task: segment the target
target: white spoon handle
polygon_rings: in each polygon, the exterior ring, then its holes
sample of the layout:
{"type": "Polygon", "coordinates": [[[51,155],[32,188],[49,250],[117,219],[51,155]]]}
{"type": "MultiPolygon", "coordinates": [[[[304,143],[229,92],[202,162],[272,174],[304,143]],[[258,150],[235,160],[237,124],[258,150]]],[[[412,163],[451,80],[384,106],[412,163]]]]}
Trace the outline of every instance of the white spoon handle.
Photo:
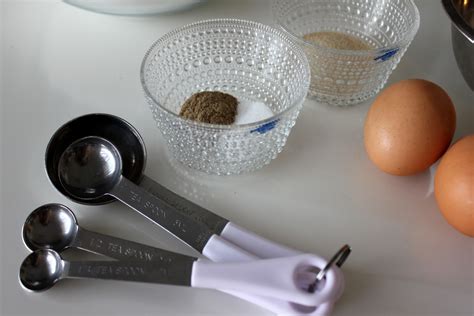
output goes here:
{"type": "Polygon", "coordinates": [[[291,257],[268,259],[264,259],[253,261],[225,263],[214,263],[199,261],[195,262],[193,266],[193,272],[191,278],[191,286],[195,287],[223,289],[270,297],[308,306],[316,306],[334,299],[338,293],[338,287],[336,286],[338,279],[334,272],[329,272],[326,276],[326,281],[325,286],[316,293],[310,293],[305,289],[300,288],[298,284],[298,275],[303,273],[311,268],[324,264],[321,259],[313,255],[305,255],[291,257]]]}

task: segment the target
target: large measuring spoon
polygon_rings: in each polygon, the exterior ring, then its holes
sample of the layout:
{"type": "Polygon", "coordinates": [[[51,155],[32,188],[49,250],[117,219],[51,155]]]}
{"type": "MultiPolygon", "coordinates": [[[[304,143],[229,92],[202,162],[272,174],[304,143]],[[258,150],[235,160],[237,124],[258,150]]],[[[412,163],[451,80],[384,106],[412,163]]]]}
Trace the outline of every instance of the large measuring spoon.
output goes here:
{"type": "Polygon", "coordinates": [[[115,237],[110,236],[87,230],[79,226],[75,215],[69,208],[61,204],[53,203],[40,206],[31,213],[27,218],[23,227],[23,241],[28,248],[33,251],[40,249],[50,249],[60,252],[68,248],[77,248],[109,257],[115,259],[124,261],[151,262],[170,265],[176,261],[188,257],[183,255],[115,237]]]}
{"type": "Polygon", "coordinates": [[[80,139],[74,142],[64,151],[59,160],[58,171],[60,181],[65,190],[70,194],[84,200],[93,199],[107,195],[113,196],[143,215],[164,228],[174,235],[182,240],[200,253],[213,234],[204,224],[197,224],[185,216],[177,212],[169,205],[122,176],[122,162],[121,157],[114,145],[103,138],[92,136],[80,139]]]}
{"type": "MultiPolygon", "coordinates": [[[[224,289],[288,300],[297,303],[309,305],[314,303],[314,298],[310,294],[296,286],[294,276],[302,265],[311,264],[317,257],[310,255],[304,255],[293,257],[260,260],[242,263],[213,263],[206,261],[199,261],[195,258],[185,257],[171,265],[152,264],[142,264],[138,262],[108,261],[64,261],[56,251],[49,249],[39,249],[27,256],[21,265],[19,275],[21,283],[26,289],[33,291],[43,291],[52,287],[60,280],[66,278],[92,278],[153,283],[213,289],[224,289]]],[[[325,302],[332,293],[328,289],[320,296],[321,302],[325,302]]]]}

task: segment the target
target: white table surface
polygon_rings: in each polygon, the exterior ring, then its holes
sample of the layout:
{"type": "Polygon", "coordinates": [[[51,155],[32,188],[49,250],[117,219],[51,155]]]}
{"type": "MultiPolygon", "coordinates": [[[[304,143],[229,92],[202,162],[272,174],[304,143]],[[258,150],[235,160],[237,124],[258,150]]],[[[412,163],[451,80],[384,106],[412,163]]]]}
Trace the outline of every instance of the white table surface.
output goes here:
{"type": "MultiPolygon", "coordinates": [[[[192,254],[187,248],[151,223],[118,203],[101,207],[77,205],[64,198],[50,185],[44,170],[43,156],[48,139],[61,124],[79,115],[94,112],[104,112],[121,116],[137,127],[146,142],[149,156],[145,173],[171,189],[253,231],[290,246],[329,257],[344,243],[349,243],[354,251],[344,268],[348,287],[335,311],[335,315],[429,315],[457,316],[474,314],[474,241],[451,228],[438,211],[432,191],[432,171],[410,177],[394,177],[380,172],[367,158],[363,144],[363,123],[370,102],[342,110],[307,101],[284,150],[270,165],[257,172],[240,176],[226,177],[201,176],[170,163],[163,140],[146,105],[139,82],[139,66],[144,53],[154,40],[176,27],[202,19],[220,17],[238,17],[272,24],[269,1],[212,1],[191,11],[163,16],[134,18],[102,15],[81,10],[58,1],[34,1],[0,0],[1,44],[1,210],[1,315],[272,315],[267,311],[241,300],[216,291],[133,283],[87,280],[68,280],[41,294],[26,293],[20,286],[17,277],[19,265],[28,252],[21,240],[21,227],[27,215],[39,205],[50,202],[62,202],[74,209],[81,225],[89,229],[192,254]]],[[[474,132],[474,94],[463,80],[455,62],[450,43],[450,24],[438,1],[418,0],[422,24],[417,37],[389,82],[416,77],[432,80],[445,88],[456,105],[458,124],[455,139],[474,132]]]]}

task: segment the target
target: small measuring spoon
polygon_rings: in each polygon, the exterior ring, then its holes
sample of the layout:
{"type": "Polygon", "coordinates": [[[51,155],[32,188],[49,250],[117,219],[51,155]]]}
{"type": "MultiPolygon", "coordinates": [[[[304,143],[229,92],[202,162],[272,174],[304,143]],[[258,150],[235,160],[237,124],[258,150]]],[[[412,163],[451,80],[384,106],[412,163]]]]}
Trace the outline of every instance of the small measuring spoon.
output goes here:
{"type": "Polygon", "coordinates": [[[165,267],[155,268],[151,265],[144,265],[137,262],[103,261],[96,261],[72,262],[64,261],[58,253],[51,249],[39,249],[27,256],[21,265],[19,275],[21,283],[26,289],[37,292],[49,289],[61,279],[68,277],[73,278],[95,278],[124,280],[161,283],[180,285],[190,285],[189,280],[190,268],[195,260],[183,261],[179,264],[165,267]]]}
{"type": "Polygon", "coordinates": [[[54,203],[41,206],[34,210],[27,218],[23,227],[23,241],[28,248],[33,251],[40,249],[50,249],[60,252],[68,248],[78,248],[119,260],[128,261],[151,262],[167,264],[171,264],[187,256],[134,242],[98,233],[87,230],[79,226],[76,218],[73,212],[67,207],[61,204],[54,203]]]}
{"type": "MultiPolygon", "coordinates": [[[[311,264],[319,259],[311,255],[273,259],[260,260],[243,263],[214,263],[199,261],[191,257],[184,258],[172,265],[144,264],[137,262],[109,261],[64,261],[56,251],[49,249],[41,249],[35,251],[26,257],[20,267],[19,277],[22,285],[27,289],[35,292],[47,290],[53,286],[60,280],[66,278],[90,278],[142,282],[175,285],[213,289],[223,289],[267,296],[307,305],[314,303],[314,296],[302,290],[297,286],[294,278],[301,266],[311,264]]],[[[332,290],[322,290],[319,303],[325,302],[333,295],[332,290]]],[[[328,282],[336,282],[336,280],[329,278],[328,282]]]]}

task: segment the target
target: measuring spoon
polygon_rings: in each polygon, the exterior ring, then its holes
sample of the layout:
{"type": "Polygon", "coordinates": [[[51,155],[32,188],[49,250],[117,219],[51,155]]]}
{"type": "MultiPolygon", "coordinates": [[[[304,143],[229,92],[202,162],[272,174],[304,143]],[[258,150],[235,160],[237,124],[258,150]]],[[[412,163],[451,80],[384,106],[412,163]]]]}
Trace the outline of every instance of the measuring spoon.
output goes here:
{"type": "Polygon", "coordinates": [[[93,199],[107,195],[114,197],[159,225],[195,249],[201,252],[213,234],[205,225],[197,223],[177,212],[169,205],[122,176],[122,162],[120,154],[112,143],[100,137],[90,136],[75,141],[66,149],[59,159],[58,172],[61,184],[68,193],[84,200],[93,199]]]}
{"type": "Polygon", "coordinates": [[[33,251],[40,249],[50,249],[60,252],[68,248],[78,248],[119,260],[126,261],[155,262],[166,264],[172,264],[177,260],[187,256],[134,242],[98,233],[87,230],[79,226],[75,215],[69,208],[61,204],[54,203],[41,206],[34,210],[27,218],[23,227],[23,241],[28,248],[33,251]]]}
{"type": "MultiPolygon", "coordinates": [[[[174,207],[176,212],[180,212],[195,221],[203,223],[215,234],[201,253],[213,261],[220,262],[231,262],[255,260],[265,258],[292,256],[301,252],[266,239],[240,227],[231,222],[175,193],[143,174],[146,163],[146,147],[142,137],[133,125],[122,118],[113,115],[102,113],[92,113],[72,119],[61,126],[52,136],[45,151],[45,165],[47,175],[51,183],[59,192],[75,202],[90,205],[97,205],[114,201],[113,196],[107,195],[93,199],[83,199],[73,196],[67,192],[59,181],[58,168],[59,158],[67,147],[73,142],[81,138],[94,135],[102,137],[113,143],[119,151],[123,161],[123,175],[128,179],[137,184],[174,207]]],[[[329,273],[334,274],[339,280],[337,285],[338,293],[330,303],[325,303],[318,306],[309,307],[285,301],[276,300],[261,296],[254,296],[241,293],[226,291],[231,294],[266,308],[277,314],[329,315],[334,301],[338,299],[344,288],[344,277],[340,269],[333,267],[329,273]]],[[[314,276],[307,279],[306,284],[311,283],[315,280],[314,276]]],[[[322,270],[326,261],[322,264],[316,270],[322,270]]]]}
{"type": "MultiPolygon", "coordinates": [[[[234,261],[248,261],[256,258],[230,243],[218,238],[205,224],[198,223],[187,216],[177,212],[170,205],[129,181],[121,173],[121,156],[113,144],[100,137],[91,136],[80,139],[72,143],[60,157],[58,169],[60,181],[64,188],[69,194],[85,200],[92,199],[106,195],[112,195],[151,220],[164,228],[195,249],[203,253],[203,249],[207,247],[209,253],[216,252],[221,254],[230,253],[235,257],[242,257],[234,261]]],[[[319,301],[318,295],[313,295],[313,302],[319,301]]],[[[324,266],[324,260],[319,266],[324,266]]]]}
{"type": "MultiPolygon", "coordinates": [[[[56,251],[49,249],[41,249],[35,251],[26,257],[20,267],[19,277],[22,285],[27,289],[33,291],[43,291],[52,287],[60,280],[66,278],[92,278],[153,283],[213,289],[224,289],[288,300],[302,304],[310,305],[314,300],[310,294],[295,285],[295,276],[302,265],[311,265],[317,258],[311,255],[304,255],[293,257],[261,260],[243,263],[215,263],[199,261],[195,258],[185,256],[171,265],[151,264],[141,264],[137,262],[109,261],[64,261],[56,251]]],[[[324,302],[333,294],[328,289],[321,294],[319,303],[324,302]]],[[[330,282],[337,282],[331,278],[330,282]]]]}

